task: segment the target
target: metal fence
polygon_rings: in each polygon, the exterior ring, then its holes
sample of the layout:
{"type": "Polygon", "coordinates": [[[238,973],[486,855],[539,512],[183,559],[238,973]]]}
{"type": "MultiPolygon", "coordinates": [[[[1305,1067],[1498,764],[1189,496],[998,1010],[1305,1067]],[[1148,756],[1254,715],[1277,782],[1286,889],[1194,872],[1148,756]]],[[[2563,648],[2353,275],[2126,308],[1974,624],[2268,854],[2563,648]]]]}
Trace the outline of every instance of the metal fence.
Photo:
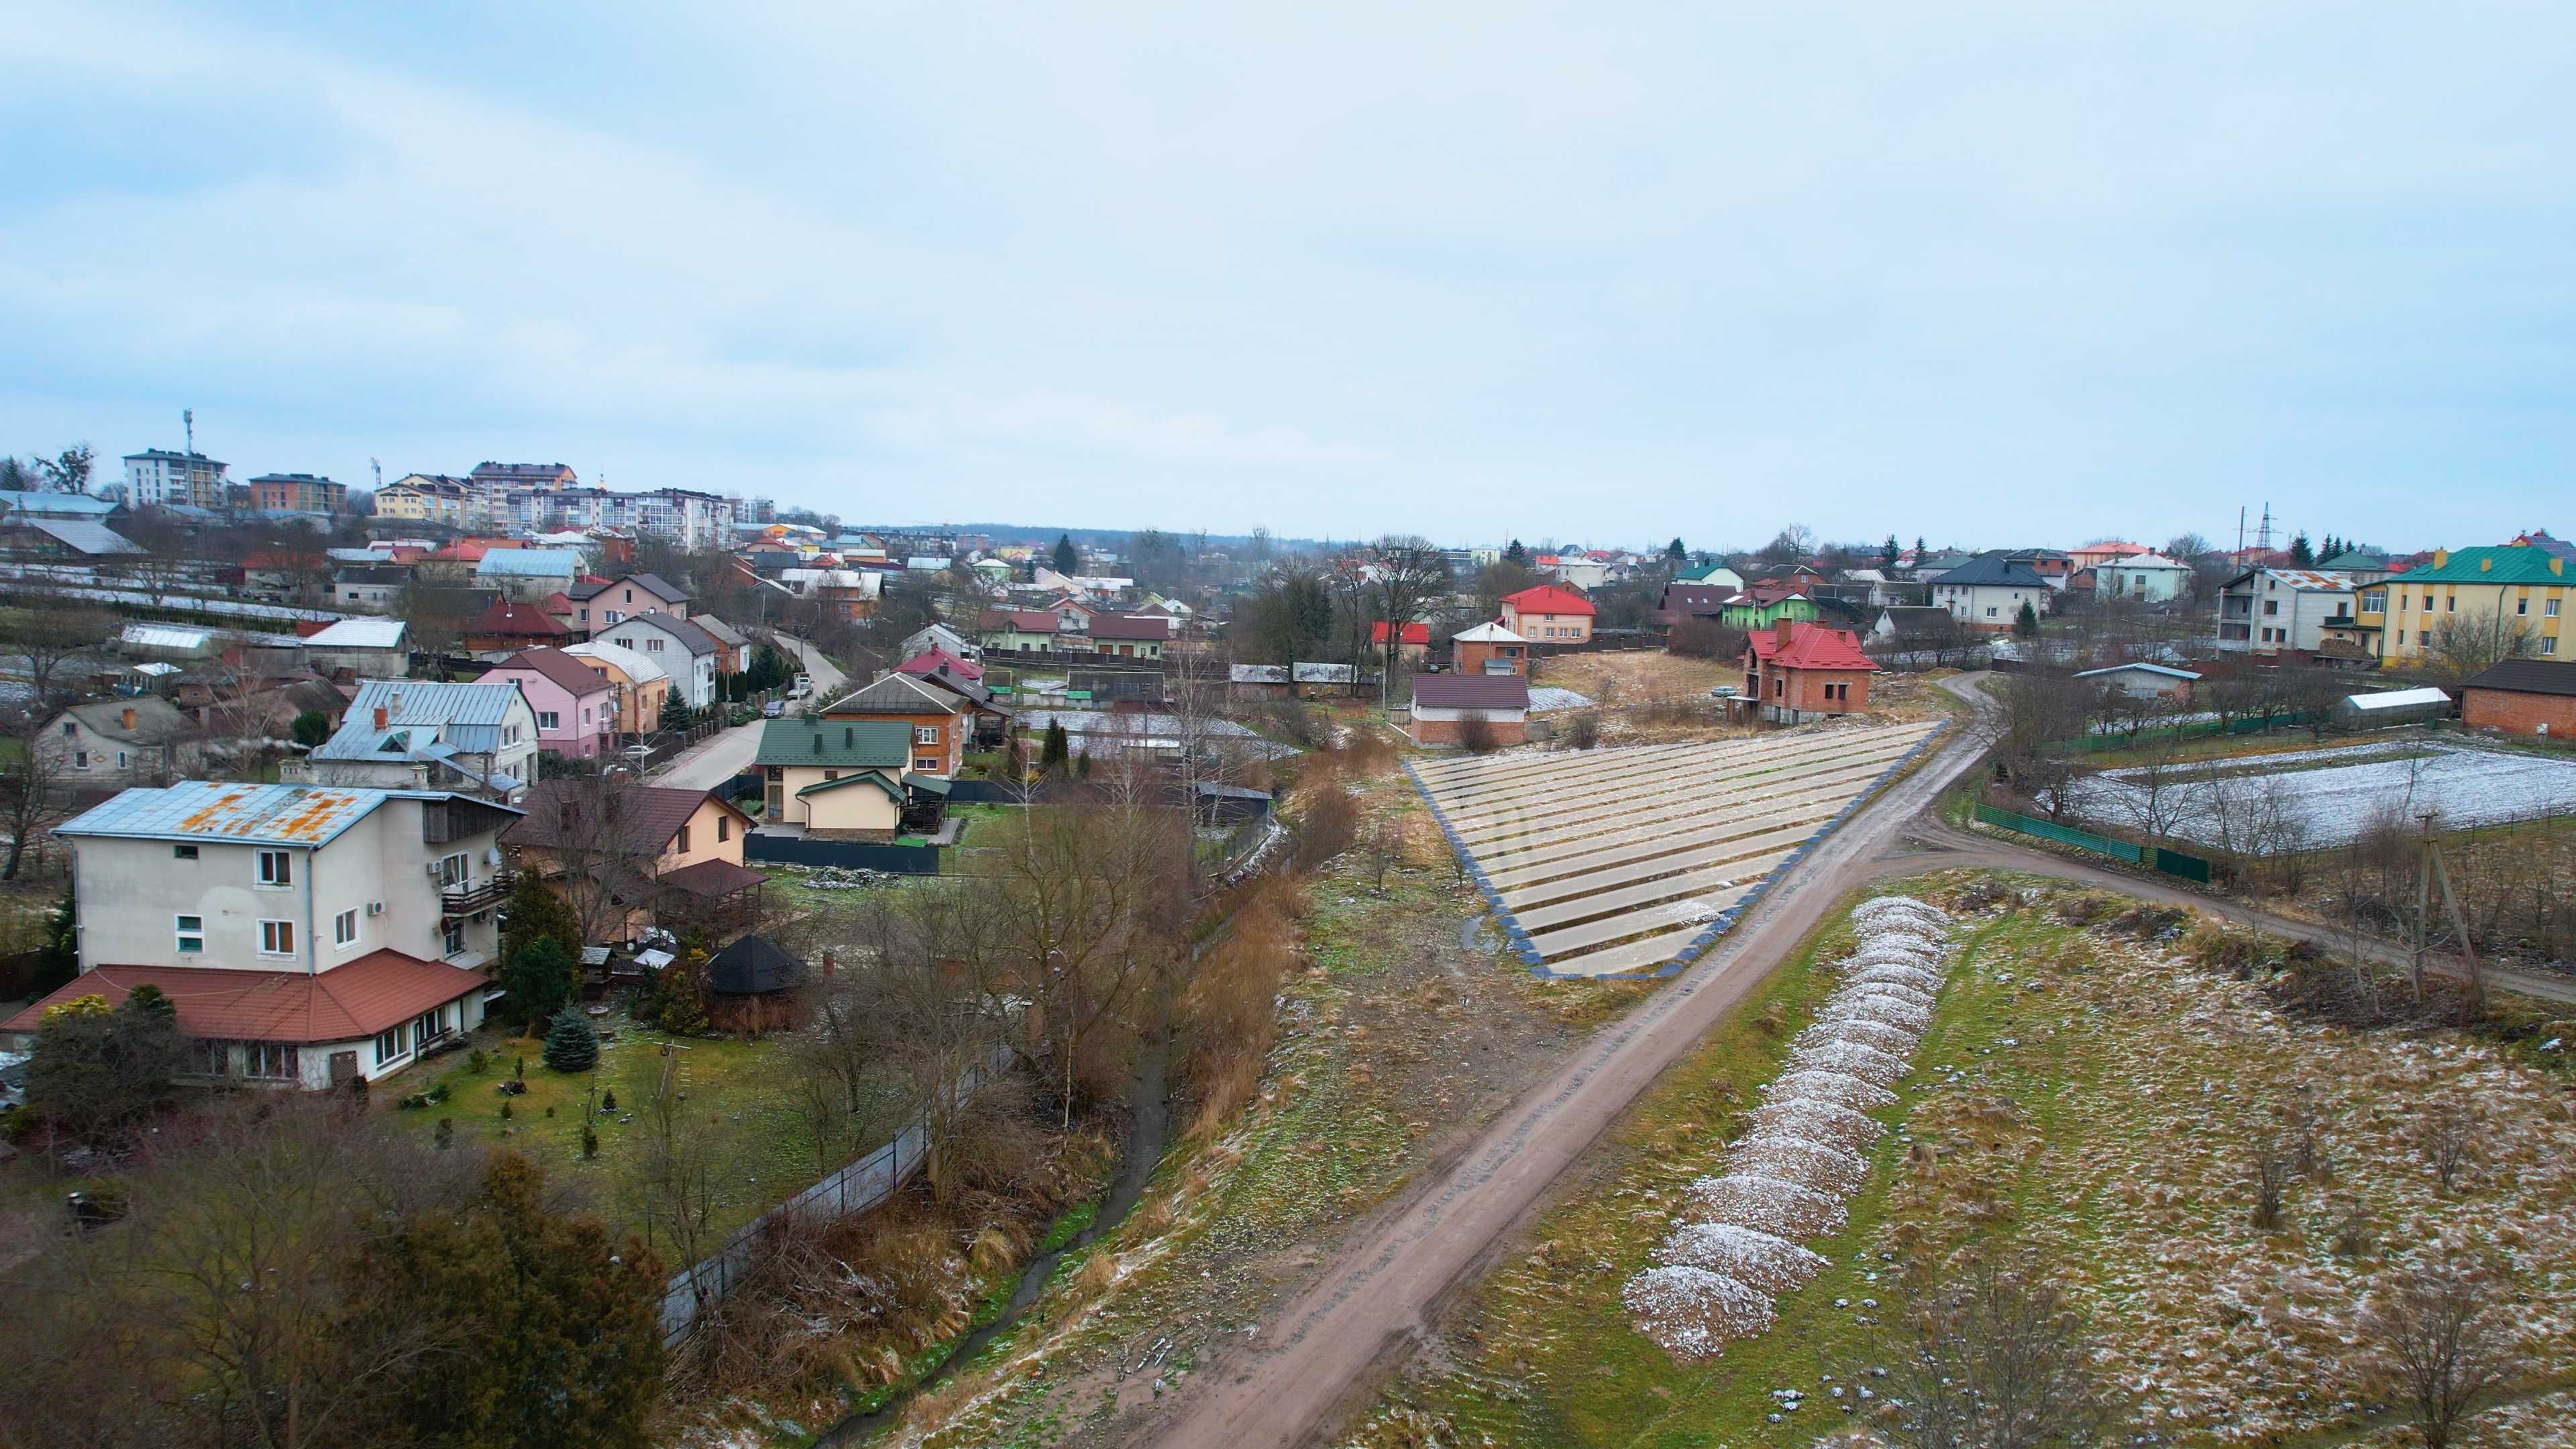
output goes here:
{"type": "MultiPolygon", "coordinates": [[[[666,1346],[676,1343],[692,1329],[701,1310],[731,1293],[750,1269],[753,1248],[764,1233],[797,1224],[823,1223],[866,1210],[887,1200],[923,1164],[931,1142],[926,1122],[917,1120],[879,1148],[835,1172],[735,1231],[713,1255],[669,1278],[659,1312],[666,1346]]],[[[1008,1045],[996,1044],[984,1064],[967,1066],[953,1091],[961,1101],[985,1081],[1007,1070],[1014,1056],[1008,1045]]]]}
{"type": "Polygon", "coordinates": [[[2310,719],[2306,711],[2284,711],[2223,721],[2214,719],[2186,721],[2178,724],[2140,729],[2133,734],[2125,732],[2090,734],[2070,742],[2076,751],[2087,753],[2124,749],[2151,743],[2174,742],[2196,738],[2257,733],[2277,728],[2304,727],[2310,719]]]}
{"type": "Polygon", "coordinates": [[[791,837],[755,831],[744,838],[745,861],[820,867],[862,868],[906,874],[933,875],[941,873],[940,847],[791,837]]]}
{"type": "Polygon", "coordinates": [[[2084,830],[2017,814],[1980,803],[1974,806],[1974,816],[1979,822],[2019,833],[2060,842],[2134,864],[2144,865],[2164,874],[2200,883],[2208,883],[2212,877],[2210,861],[2160,847],[2149,847],[2084,830]]]}

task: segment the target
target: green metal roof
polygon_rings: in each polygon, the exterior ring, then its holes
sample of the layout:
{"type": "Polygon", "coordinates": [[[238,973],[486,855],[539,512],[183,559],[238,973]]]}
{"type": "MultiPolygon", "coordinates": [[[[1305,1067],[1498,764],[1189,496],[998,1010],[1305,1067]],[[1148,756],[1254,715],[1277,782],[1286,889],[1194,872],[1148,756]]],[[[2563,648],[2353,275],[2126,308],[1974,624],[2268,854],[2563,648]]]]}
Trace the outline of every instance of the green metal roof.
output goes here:
{"type": "Polygon", "coordinates": [[[815,766],[858,769],[881,768],[900,769],[910,763],[911,726],[902,722],[837,720],[805,721],[779,719],[766,721],[755,763],[765,766],[815,766]]]}
{"type": "Polygon", "coordinates": [[[801,798],[861,783],[872,784],[883,790],[900,806],[906,800],[901,787],[874,769],[861,772],[811,784],[796,791],[796,798],[801,798]]]}
{"type": "Polygon", "coordinates": [[[953,782],[937,776],[917,773],[906,773],[903,777],[903,782],[906,786],[944,797],[950,794],[953,782]]]}
{"type": "Polygon", "coordinates": [[[2439,567],[2427,564],[2393,576],[2388,582],[2432,582],[2479,585],[2528,584],[2561,585],[2576,584],[2576,574],[2553,572],[2550,552],[2539,547],[2506,545],[2468,548],[2449,551],[2446,561],[2439,567]]]}

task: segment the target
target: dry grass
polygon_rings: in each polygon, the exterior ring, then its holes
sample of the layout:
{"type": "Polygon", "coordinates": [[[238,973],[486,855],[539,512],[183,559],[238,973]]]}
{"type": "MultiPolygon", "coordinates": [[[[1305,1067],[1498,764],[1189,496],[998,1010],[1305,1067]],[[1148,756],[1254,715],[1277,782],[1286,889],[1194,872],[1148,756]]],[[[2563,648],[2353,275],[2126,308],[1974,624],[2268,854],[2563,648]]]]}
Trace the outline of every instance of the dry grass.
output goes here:
{"type": "Polygon", "coordinates": [[[1704,696],[1715,684],[1740,683],[1742,673],[1736,662],[1687,658],[1659,650],[1563,655],[1537,661],[1532,670],[1532,683],[1574,689],[1607,706],[1625,706],[1667,696],[1689,694],[1704,696]]]}

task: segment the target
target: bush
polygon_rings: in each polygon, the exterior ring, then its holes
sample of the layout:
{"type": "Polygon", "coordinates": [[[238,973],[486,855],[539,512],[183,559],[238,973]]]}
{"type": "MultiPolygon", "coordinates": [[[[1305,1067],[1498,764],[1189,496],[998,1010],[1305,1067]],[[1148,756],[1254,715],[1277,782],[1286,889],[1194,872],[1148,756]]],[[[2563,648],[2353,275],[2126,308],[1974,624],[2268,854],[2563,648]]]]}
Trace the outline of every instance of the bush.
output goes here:
{"type": "Polygon", "coordinates": [[[557,1015],[545,1041],[543,1056],[546,1065],[556,1071],[570,1073],[586,1071],[595,1066],[599,1056],[597,1037],[578,1008],[568,1006],[557,1015]]]}
{"type": "Polygon", "coordinates": [[[1491,720],[1481,712],[1471,710],[1461,717],[1457,725],[1457,742],[1467,753],[1477,755],[1491,754],[1499,746],[1491,720]]]}
{"type": "Polygon", "coordinates": [[[1291,825],[1292,841],[1291,866],[1300,873],[1312,873],[1353,844],[1357,836],[1358,809],[1349,793],[1328,780],[1307,792],[1299,813],[1291,825]]]}
{"type": "Polygon", "coordinates": [[[1600,733],[1600,721],[1596,711],[1584,710],[1572,715],[1568,722],[1568,739],[1573,748],[1580,750],[1590,750],[1597,746],[1600,733]]]}

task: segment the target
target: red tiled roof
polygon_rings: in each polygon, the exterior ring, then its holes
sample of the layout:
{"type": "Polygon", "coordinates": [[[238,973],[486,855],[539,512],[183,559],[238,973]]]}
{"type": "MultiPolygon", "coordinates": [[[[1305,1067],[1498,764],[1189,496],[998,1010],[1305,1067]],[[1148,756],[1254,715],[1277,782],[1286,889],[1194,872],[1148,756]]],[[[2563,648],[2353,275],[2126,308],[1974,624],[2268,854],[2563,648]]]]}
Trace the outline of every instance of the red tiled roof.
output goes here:
{"type": "Polygon", "coordinates": [[[541,600],[536,606],[539,610],[548,614],[573,614],[577,606],[566,593],[556,592],[541,600]]]}
{"type": "Polygon", "coordinates": [[[1168,616],[1110,613],[1093,614],[1089,622],[1089,632],[1094,639],[1166,641],[1172,638],[1172,621],[1168,616]]]}
{"type": "Polygon", "coordinates": [[[507,602],[495,602],[466,626],[463,632],[470,636],[494,636],[515,635],[533,637],[556,637],[574,632],[569,627],[534,606],[507,602]]]}
{"type": "MultiPolygon", "coordinates": [[[[1427,645],[1429,641],[1428,623],[1410,622],[1403,625],[1400,634],[1400,642],[1404,645],[1427,645]]],[[[1372,644],[1382,647],[1386,643],[1389,624],[1385,621],[1378,621],[1372,624],[1372,644]]]]}
{"type": "Polygon", "coordinates": [[[970,681],[980,679],[983,671],[981,664],[961,659],[941,649],[931,649],[903,661],[896,666],[898,672],[920,675],[934,675],[944,668],[954,675],[970,681]]]}
{"type": "Polygon", "coordinates": [[[189,1037],[301,1044],[332,1043],[366,1038],[486,986],[480,973],[383,949],[318,974],[205,967],[101,965],[0,1023],[0,1032],[33,1032],[47,1007],[94,994],[117,1006],[139,985],[155,985],[175,1003],[180,1030],[189,1037]]]}
{"type": "Polygon", "coordinates": [[[1595,615],[1594,605],[1580,594],[1556,585],[1539,585],[1504,597],[1500,602],[1523,614],[1595,615]]]}
{"type": "Polygon", "coordinates": [[[1781,667],[1838,670],[1858,670],[1875,671],[1878,667],[1861,650],[1855,637],[1848,632],[1812,623],[1794,623],[1788,643],[1783,648],[1773,630],[1756,631],[1750,635],[1750,646],[1757,660],[1781,667]]]}

